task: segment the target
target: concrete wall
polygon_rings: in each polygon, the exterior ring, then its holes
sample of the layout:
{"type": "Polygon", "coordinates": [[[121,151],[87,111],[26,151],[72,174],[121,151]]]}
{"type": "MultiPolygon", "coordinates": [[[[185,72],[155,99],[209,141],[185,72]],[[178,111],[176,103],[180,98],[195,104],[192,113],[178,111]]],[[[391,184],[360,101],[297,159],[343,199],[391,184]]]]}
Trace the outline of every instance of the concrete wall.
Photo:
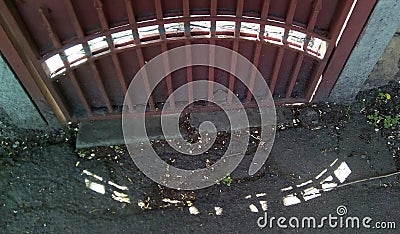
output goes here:
{"type": "Polygon", "coordinates": [[[330,96],[330,100],[333,101],[344,103],[353,101],[358,92],[361,90],[378,61],[391,40],[400,24],[400,0],[379,0],[374,10],[363,34],[353,50],[330,96]]]}
{"type": "Polygon", "coordinates": [[[0,53],[0,106],[3,110],[9,117],[12,124],[19,128],[32,129],[44,129],[48,127],[48,126],[41,116],[38,111],[21,85],[4,59],[0,53]]]}
{"type": "Polygon", "coordinates": [[[370,89],[373,88],[385,85],[390,81],[400,81],[400,27],[399,27],[381,57],[375,65],[373,70],[364,84],[362,90],[370,89]]]}

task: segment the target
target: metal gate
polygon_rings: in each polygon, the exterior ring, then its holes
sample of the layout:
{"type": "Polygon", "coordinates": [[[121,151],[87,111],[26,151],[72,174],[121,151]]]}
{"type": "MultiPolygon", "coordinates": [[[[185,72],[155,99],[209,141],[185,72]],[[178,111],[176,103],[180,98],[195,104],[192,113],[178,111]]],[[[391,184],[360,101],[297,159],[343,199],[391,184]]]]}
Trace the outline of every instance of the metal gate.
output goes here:
{"type": "MultiPolygon", "coordinates": [[[[308,102],[317,94],[317,98],[327,96],[331,90],[374,5],[377,0],[217,0],[44,0],[36,1],[17,0],[0,2],[2,28],[0,45],[3,53],[33,98],[46,99],[61,121],[70,120],[120,118],[126,90],[133,77],[146,62],[165,51],[184,45],[197,44],[208,44],[221,46],[232,49],[249,59],[259,70],[267,82],[277,104],[308,102]]],[[[231,89],[248,108],[254,105],[251,92],[230,73],[211,67],[198,67],[194,66],[176,71],[169,75],[159,84],[146,105],[147,114],[159,114],[168,96],[181,85],[196,80],[206,79],[220,83],[231,89]]],[[[191,107],[196,110],[208,110],[214,107],[207,105],[196,105],[191,107]]],[[[210,85],[208,92],[209,98],[216,93],[210,85]]],[[[235,68],[236,58],[231,57],[231,69],[235,68]]],[[[210,53],[210,62],[214,61],[214,54],[210,53]]],[[[189,50],[185,56],[195,56],[189,50]]],[[[188,89],[189,97],[193,95],[193,90],[188,89]]],[[[255,74],[249,74],[251,80],[255,74]]],[[[132,103],[132,109],[138,108],[132,103]]]]}

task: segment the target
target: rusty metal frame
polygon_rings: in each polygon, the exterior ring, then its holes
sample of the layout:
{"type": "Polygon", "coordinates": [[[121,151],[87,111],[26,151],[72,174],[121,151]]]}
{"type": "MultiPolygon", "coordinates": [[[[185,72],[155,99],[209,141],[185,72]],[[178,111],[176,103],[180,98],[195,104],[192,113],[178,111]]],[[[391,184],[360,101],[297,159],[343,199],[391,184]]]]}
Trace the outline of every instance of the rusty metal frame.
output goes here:
{"type": "MultiPolygon", "coordinates": [[[[139,68],[145,65],[146,47],[157,48],[164,52],[174,43],[189,45],[200,40],[213,45],[223,42],[229,42],[233,51],[238,52],[249,42],[253,43],[254,52],[249,59],[260,69],[264,66],[263,53],[270,48],[274,48],[275,54],[268,83],[272,93],[283,92],[276,104],[283,104],[309,101],[326,97],[332,88],[344,64],[342,57],[349,57],[349,50],[355,43],[362,28],[354,22],[358,21],[366,22],[368,18],[364,12],[371,12],[377,0],[367,0],[367,4],[358,3],[337,48],[334,45],[340,34],[341,29],[355,0],[339,0],[327,34],[317,28],[318,18],[323,7],[324,0],[314,0],[307,21],[302,23],[294,21],[300,0],[287,0],[287,7],[285,15],[282,20],[270,15],[271,0],[263,0],[259,17],[243,17],[243,11],[248,1],[241,0],[231,1],[234,8],[234,14],[228,15],[218,14],[220,3],[216,0],[210,0],[209,16],[191,15],[191,1],[181,0],[182,16],[165,18],[163,9],[169,7],[167,2],[160,0],[154,0],[147,4],[153,4],[154,20],[138,21],[135,15],[135,7],[131,0],[121,0],[125,7],[128,24],[111,28],[107,15],[107,10],[101,0],[92,0],[92,6],[95,10],[96,19],[100,26],[97,33],[86,34],[71,0],[63,0],[63,5],[77,37],[70,41],[62,41],[45,7],[39,9],[40,19],[45,26],[53,48],[43,53],[36,49],[21,19],[18,20],[18,10],[0,0],[1,20],[4,31],[0,31],[0,36],[8,38],[0,42],[2,50],[19,76],[24,76],[28,73],[34,78],[35,84],[28,80],[21,79],[34,99],[47,101],[61,121],[71,120],[116,118],[122,114],[117,110],[106,89],[102,75],[95,63],[109,56],[120,88],[118,92],[126,93],[128,84],[119,55],[134,52],[139,68]],[[42,65],[47,59],[56,54],[60,55],[64,66],[66,76],[71,82],[73,89],[85,111],[86,116],[75,116],[68,111],[62,98],[53,86],[53,80],[48,77],[42,65]],[[71,66],[65,53],[66,49],[75,44],[82,44],[85,54],[85,58],[96,88],[108,112],[99,114],[93,110],[85,94],[75,71],[80,66],[71,66]],[[116,48],[111,34],[130,29],[134,38],[132,43],[116,48]],[[329,44],[323,58],[308,49],[311,38],[319,38],[329,44]],[[93,55],[87,41],[104,36],[109,50],[93,55]],[[286,54],[295,54],[286,82],[285,91],[278,85],[284,65],[288,66],[285,60],[286,54]],[[210,21],[209,35],[191,32],[190,21],[210,21]],[[282,42],[265,34],[264,29],[266,25],[279,27],[284,30],[282,42]],[[166,33],[165,25],[172,23],[184,23],[184,30],[182,34],[171,35],[166,33]],[[158,34],[144,38],[139,37],[139,27],[158,25],[158,34]],[[256,34],[246,34],[241,31],[242,22],[252,23],[260,25],[260,31],[256,34]],[[287,40],[292,29],[307,36],[300,46],[287,40]],[[225,32],[217,31],[217,21],[232,21],[236,24],[234,30],[225,32]],[[308,80],[299,76],[306,63],[314,60],[315,65],[311,68],[313,72],[308,80]],[[300,78],[305,86],[304,96],[291,97],[300,78]],[[14,49],[2,49],[12,43],[14,49]],[[21,69],[17,67],[22,61],[24,65],[21,69]]],[[[150,77],[144,76],[145,90],[149,96],[147,115],[157,115],[161,113],[156,107],[155,97],[150,92],[150,77]]],[[[250,76],[250,88],[244,93],[245,99],[243,104],[247,107],[254,107],[252,100],[252,91],[254,87],[255,71],[250,76]]],[[[236,83],[232,74],[236,66],[237,56],[231,56],[231,72],[228,77],[227,85],[230,90],[235,91],[236,83]]],[[[170,73],[166,78],[166,93],[172,95],[174,79],[170,73]]],[[[210,111],[216,107],[210,104],[204,107],[190,106],[187,111],[210,111]]],[[[189,83],[194,79],[192,67],[187,67],[185,81],[189,83]]],[[[209,81],[215,81],[216,69],[211,66],[207,69],[209,81]]],[[[135,108],[132,100],[128,100],[128,106],[131,114],[135,116],[135,108]]],[[[215,59],[215,51],[210,51],[209,61],[212,66],[215,59]]],[[[189,85],[188,94],[189,100],[193,101],[193,87],[189,85]]],[[[170,96],[169,110],[173,111],[175,104],[174,98],[170,96]]],[[[211,84],[208,88],[208,97],[213,98],[214,88],[211,84]]],[[[164,70],[168,66],[170,58],[164,56],[164,70]]],[[[191,58],[192,54],[189,48],[186,52],[187,59],[191,58]]],[[[232,94],[227,97],[228,102],[232,103],[232,94]]]]}

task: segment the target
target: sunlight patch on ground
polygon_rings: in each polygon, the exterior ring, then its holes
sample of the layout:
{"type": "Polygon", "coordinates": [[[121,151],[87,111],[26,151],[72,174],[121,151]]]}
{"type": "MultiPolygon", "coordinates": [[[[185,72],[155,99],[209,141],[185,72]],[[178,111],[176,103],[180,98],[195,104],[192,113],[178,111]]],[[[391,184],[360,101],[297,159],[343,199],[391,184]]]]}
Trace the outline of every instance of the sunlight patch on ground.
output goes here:
{"type": "Polygon", "coordinates": [[[104,185],[98,184],[100,183],[92,182],[91,180],[87,179],[85,179],[85,183],[87,188],[91,189],[91,190],[104,195],[105,193],[105,189],[104,185]]]}
{"type": "Polygon", "coordinates": [[[307,185],[310,185],[310,187],[298,191],[293,187],[291,186],[281,189],[281,192],[287,192],[293,190],[293,192],[283,197],[283,205],[288,206],[298,204],[303,201],[305,202],[310,200],[321,196],[322,192],[326,192],[332,190],[340,184],[344,182],[351,173],[352,172],[347,163],[343,161],[334,171],[333,169],[336,164],[337,166],[338,159],[335,159],[330,165],[330,166],[321,171],[315,178],[315,180],[309,180],[300,184],[296,185],[297,190],[298,189],[307,185]],[[325,179],[320,180],[328,171],[329,167],[333,170],[333,175],[329,175],[325,177],[325,179]],[[315,186],[311,186],[312,183],[315,186]]]}
{"type": "Polygon", "coordinates": [[[128,191],[128,187],[122,185],[118,185],[117,183],[110,181],[106,181],[101,177],[87,170],[83,170],[81,174],[87,176],[87,178],[85,178],[85,184],[87,188],[93,191],[101,194],[104,195],[107,193],[111,193],[111,198],[118,202],[131,204],[131,202],[128,194],[126,194],[126,191],[128,191]],[[99,182],[94,182],[92,181],[93,179],[98,181],[99,182]]]}

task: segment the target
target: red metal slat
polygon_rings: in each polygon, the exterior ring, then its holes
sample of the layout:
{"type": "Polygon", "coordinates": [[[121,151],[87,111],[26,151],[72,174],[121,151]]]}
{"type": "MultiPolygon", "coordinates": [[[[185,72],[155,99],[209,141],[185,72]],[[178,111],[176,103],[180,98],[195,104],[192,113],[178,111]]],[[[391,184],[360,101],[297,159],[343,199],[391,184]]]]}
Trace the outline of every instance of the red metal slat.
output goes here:
{"type": "MultiPolygon", "coordinates": [[[[192,85],[193,77],[193,71],[192,66],[188,66],[186,69],[187,78],[188,86],[188,91],[189,103],[192,103],[194,99],[193,88],[193,83],[192,85]]],[[[186,48],[186,59],[189,65],[190,64],[192,63],[192,53],[191,48],[186,48]]],[[[186,46],[188,46],[190,45],[190,41],[186,41],[186,46]]]]}
{"type": "MultiPolygon", "coordinates": [[[[297,0],[291,0],[289,8],[287,14],[285,22],[286,26],[292,26],[294,16],[296,9],[297,4],[297,0]]],[[[290,27],[285,27],[284,35],[283,38],[282,42],[285,44],[287,43],[288,35],[289,35],[290,27]]]]}
{"type": "MultiPolygon", "coordinates": [[[[109,98],[106,91],[98,70],[94,62],[95,61],[89,61],[89,66],[94,77],[95,82],[98,88],[105,103],[109,113],[113,113],[113,109],[109,98]]],[[[67,7],[68,12],[72,20],[79,23],[73,24],[78,37],[83,37],[83,31],[81,25],[80,25],[73,7],[70,1],[63,1],[67,7]]],[[[94,0],[94,7],[96,8],[99,20],[101,24],[103,30],[108,30],[108,26],[102,7],[102,3],[98,0],[94,0]]],[[[123,76],[120,67],[118,59],[115,54],[111,54],[114,63],[121,86],[122,91],[126,93],[126,85],[124,81],[120,82],[123,80],[123,76]]],[[[110,35],[108,35],[107,40],[109,46],[112,51],[114,47],[110,35]]],[[[83,46],[88,49],[87,41],[83,46]]],[[[78,85],[76,81],[76,85],[78,85]]]]}
{"type": "Polygon", "coordinates": [[[266,24],[265,22],[267,21],[268,17],[269,8],[270,4],[270,0],[264,0],[261,13],[261,18],[260,26],[259,39],[264,38],[264,33],[266,24]]]}
{"type": "MultiPolygon", "coordinates": [[[[78,39],[84,40],[85,39],[85,35],[80,23],[80,22],[77,17],[76,13],[72,4],[71,0],[64,0],[64,5],[67,11],[69,18],[72,22],[74,30],[78,37],[78,39]]],[[[83,41],[82,44],[83,47],[85,52],[85,57],[88,58],[92,55],[91,54],[89,46],[87,41],[83,41]]]]}
{"type": "MultiPolygon", "coordinates": [[[[279,76],[280,70],[282,64],[284,53],[285,52],[283,47],[280,47],[277,54],[275,63],[270,84],[270,89],[272,96],[274,93],[277,81],[279,76]]],[[[287,41],[289,30],[288,26],[291,27],[292,25],[293,20],[295,12],[297,5],[297,0],[291,0],[289,8],[287,12],[285,23],[285,30],[282,42],[287,45],[287,41]]]]}
{"type": "Polygon", "coordinates": [[[75,75],[73,70],[69,71],[67,71],[68,78],[70,79],[74,88],[77,93],[79,98],[83,105],[86,111],[88,116],[93,116],[92,110],[87,100],[84,95],[75,75]]]}
{"type": "MultiPolygon", "coordinates": [[[[159,31],[162,42],[161,45],[162,54],[168,50],[167,47],[166,37],[164,24],[163,20],[163,16],[161,0],[154,0],[155,2],[156,13],[159,27],[159,31]]],[[[171,74],[166,75],[167,87],[168,96],[170,100],[170,107],[171,109],[175,109],[175,100],[173,96],[172,78],[171,74]]],[[[168,57],[165,53],[163,56],[163,64],[165,71],[169,69],[169,59],[168,57]]]]}
{"type": "MultiPolygon", "coordinates": [[[[254,56],[253,61],[253,66],[258,67],[262,47],[263,43],[260,41],[263,37],[264,39],[265,23],[268,18],[269,7],[270,5],[270,0],[264,0],[261,12],[260,20],[261,18],[260,26],[260,30],[256,44],[256,47],[254,56]]],[[[250,102],[252,98],[252,92],[254,88],[255,79],[256,75],[256,71],[254,70],[253,69],[250,76],[249,89],[247,92],[246,99],[247,102],[250,102]]]]}
{"type": "Polygon", "coordinates": [[[241,24],[241,20],[243,12],[244,0],[238,0],[237,2],[236,11],[236,15],[235,30],[235,34],[234,32],[235,37],[239,37],[240,35],[241,24]]]}
{"type": "MultiPolygon", "coordinates": [[[[123,93],[126,94],[127,92],[127,86],[122,70],[119,60],[116,54],[111,52],[111,56],[113,63],[115,71],[116,71],[118,80],[123,93]]],[[[104,13],[103,6],[100,0],[94,0],[94,5],[97,11],[97,14],[103,30],[105,31],[109,31],[109,28],[107,20],[104,13]]],[[[110,34],[106,34],[106,40],[109,47],[111,51],[112,52],[115,50],[115,46],[113,42],[112,38],[110,34]]],[[[131,98],[128,96],[126,100],[127,100],[128,108],[131,112],[133,110],[132,106],[133,107],[131,98]]]]}
{"type": "MultiPolygon", "coordinates": [[[[212,83],[215,79],[215,70],[214,66],[215,62],[215,39],[211,38],[213,39],[210,39],[210,49],[209,64],[208,75],[208,79],[210,82],[208,86],[208,98],[209,100],[213,100],[214,90],[214,86],[212,83]]],[[[211,105],[211,103],[208,104],[211,105]]]]}
{"type": "MultiPolygon", "coordinates": [[[[313,31],[320,11],[322,8],[322,0],[316,0],[313,5],[313,9],[309,18],[307,26],[307,31],[313,31]]],[[[306,51],[311,38],[309,35],[306,35],[306,38],[303,44],[303,50],[306,51]]]]}
{"type": "Polygon", "coordinates": [[[275,90],[276,84],[278,78],[281,65],[283,60],[283,56],[285,51],[284,47],[279,47],[276,58],[273,70],[271,81],[269,87],[272,95],[273,95],[275,90]]]}
{"type": "Polygon", "coordinates": [[[232,96],[234,92],[235,78],[234,74],[236,70],[237,56],[237,55],[239,48],[239,42],[240,41],[236,40],[233,42],[233,46],[232,50],[233,50],[231,61],[230,74],[229,79],[229,83],[228,87],[231,92],[228,92],[227,101],[230,105],[232,102],[232,96]]]}
{"type": "MultiPolygon", "coordinates": [[[[183,0],[183,9],[184,21],[185,29],[184,29],[186,38],[191,36],[190,29],[190,9],[189,0],[183,0]]],[[[192,66],[188,66],[187,68],[186,66],[186,71],[188,86],[188,91],[189,103],[191,103],[194,101],[193,86],[192,82],[193,80],[193,71],[192,66]]],[[[186,48],[186,59],[190,65],[192,62],[192,53],[191,48],[186,48]]],[[[190,46],[191,44],[190,40],[185,40],[185,44],[186,46],[190,46]]]]}
{"type": "MultiPolygon", "coordinates": [[[[148,75],[145,69],[143,72],[143,80],[147,96],[149,96],[149,100],[148,101],[149,105],[149,109],[152,111],[155,111],[155,106],[154,99],[151,93],[150,85],[148,75]]],[[[145,60],[143,54],[142,48],[138,47],[136,51],[137,57],[139,62],[140,68],[143,68],[145,65],[145,60]]]]}
{"type": "Polygon", "coordinates": [[[67,11],[68,16],[69,14],[69,19],[71,20],[74,27],[74,29],[79,39],[80,38],[84,38],[85,36],[79,21],[77,17],[76,13],[73,6],[71,2],[71,0],[64,0],[64,5],[67,11]]]}
{"type": "Polygon", "coordinates": [[[103,8],[103,4],[102,4],[101,0],[94,0],[93,3],[94,6],[97,12],[98,19],[99,19],[102,30],[108,30],[109,27],[108,24],[107,20],[104,14],[103,8]]]}
{"type": "MultiPolygon", "coordinates": [[[[66,68],[66,72],[74,87],[74,88],[88,115],[88,116],[92,116],[92,111],[90,106],[80,87],[76,77],[73,72],[73,71],[70,70],[70,66],[66,56],[64,52],[60,53],[61,58],[64,66],[66,68]]],[[[50,38],[55,48],[60,48],[62,45],[56,33],[53,29],[50,21],[47,17],[45,13],[44,9],[40,8],[39,11],[40,14],[48,32],[50,38]]]]}
{"type": "Polygon", "coordinates": [[[329,32],[327,37],[331,39],[331,43],[329,44],[323,60],[320,62],[315,70],[314,74],[311,78],[307,88],[306,97],[307,101],[311,101],[312,97],[313,97],[314,93],[318,87],[317,87],[324,69],[336,45],[334,43],[337,39],[343,26],[344,26],[345,21],[354,1],[355,0],[345,0],[339,3],[340,4],[335,20],[332,24],[329,32]]]}
{"type": "MultiPolygon", "coordinates": [[[[234,40],[233,45],[233,49],[234,53],[232,55],[231,61],[231,65],[228,88],[232,92],[228,92],[227,101],[230,105],[232,102],[232,96],[234,92],[235,81],[235,77],[234,74],[236,70],[237,56],[237,55],[239,48],[239,40],[234,40]]],[[[242,16],[244,1],[245,0],[239,0],[237,1],[236,10],[236,19],[240,19],[242,16]]],[[[240,29],[241,25],[240,21],[237,20],[235,24],[235,31],[234,35],[236,38],[240,36],[240,29]]]]}
{"type": "MultiPolygon", "coordinates": [[[[249,86],[246,97],[246,101],[249,102],[251,101],[252,97],[252,92],[254,88],[256,73],[258,72],[255,69],[251,71],[250,77],[249,86]]],[[[253,60],[253,65],[254,65],[256,69],[258,66],[261,53],[262,46],[262,42],[258,41],[256,43],[256,47],[253,60]]]]}
{"type": "Polygon", "coordinates": [[[339,1],[333,20],[330,25],[329,29],[328,36],[327,36],[329,39],[336,40],[344,23],[351,8],[355,0],[341,0],[343,1],[339,1]]]}
{"type": "MultiPolygon", "coordinates": [[[[309,42],[311,38],[307,35],[306,34],[306,38],[303,44],[303,48],[304,52],[303,53],[299,52],[296,59],[295,66],[293,69],[288,85],[286,91],[286,98],[289,98],[291,95],[297,79],[304,59],[304,54],[306,52],[309,42]]],[[[313,9],[309,17],[309,18],[306,30],[311,31],[314,29],[318,16],[319,13],[322,7],[322,0],[316,0],[313,5],[313,9]]]]}
{"type": "MultiPolygon", "coordinates": [[[[211,26],[210,31],[210,37],[211,35],[210,43],[211,47],[210,49],[209,64],[208,75],[208,79],[210,82],[208,86],[208,98],[209,100],[213,100],[214,92],[214,85],[211,83],[215,81],[215,70],[214,66],[215,62],[215,48],[213,47],[216,43],[215,39],[216,35],[216,22],[215,18],[212,18],[217,16],[217,9],[218,5],[217,0],[211,0],[210,9],[210,17],[211,15],[210,24],[211,26]]],[[[211,105],[211,102],[207,104],[211,105]]]]}
{"type": "Polygon", "coordinates": [[[134,38],[135,44],[140,44],[140,40],[138,30],[137,24],[134,12],[132,5],[131,0],[125,0],[125,4],[127,12],[129,24],[132,31],[133,36],[134,38]]]}
{"type": "Polygon", "coordinates": [[[211,33],[211,37],[215,37],[216,35],[216,21],[215,17],[217,16],[217,7],[218,5],[217,0],[211,0],[210,18],[211,30],[210,28],[211,33]]]}
{"type": "Polygon", "coordinates": [[[154,0],[155,7],[157,20],[158,23],[160,36],[161,40],[165,40],[166,38],[165,28],[164,25],[163,16],[161,0],[154,0]]]}
{"type": "MultiPolygon", "coordinates": [[[[132,5],[131,0],[125,0],[125,3],[127,11],[128,19],[134,38],[135,44],[138,45],[140,44],[140,39],[139,37],[137,24],[134,12],[132,5]]],[[[143,80],[147,96],[149,96],[149,98],[148,102],[150,111],[154,111],[155,109],[155,105],[153,97],[151,93],[149,81],[148,76],[146,71],[144,71],[143,74],[143,80]]],[[[137,47],[136,50],[137,57],[139,64],[140,68],[144,67],[145,63],[143,52],[141,47],[137,47]]]]}
{"type": "Polygon", "coordinates": [[[322,75],[323,69],[325,68],[326,62],[322,61],[323,62],[319,62],[314,69],[311,77],[311,81],[309,82],[306,94],[306,100],[311,101],[313,95],[317,85],[322,75]]]}
{"type": "Polygon", "coordinates": [[[101,80],[101,78],[97,68],[94,62],[90,62],[89,65],[92,73],[94,77],[94,80],[98,88],[107,108],[109,113],[111,113],[113,112],[113,108],[111,104],[110,100],[107,95],[107,93],[101,80]]]}
{"type": "Polygon", "coordinates": [[[42,18],[43,23],[44,21],[45,27],[46,29],[53,45],[55,49],[61,48],[62,46],[62,44],[51,24],[45,12],[46,10],[47,9],[39,8],[39,10],[38,10],[42,18]]]}
{"type": "Polygon", "coordinates": [[[295,66],[292,72],[289,83],[287,87],[286,94],[285,98],[290,98],[291,95],[297,79],[300,71],[301,66],[303,62],[304,57],[304,53],[299,52],[296,59],[295,66]]]}
{"type": "Polygon", "coordinates": [[[184,24],[184,32],[186,37],[189,37],[190,35],[190,15],[189,4],[189,0],[183,0],[183,8],[184,24]]]}
{"type": "Polygon", "coordinates": [[[355,6],[353,13],[349,20],[340,40],[332,56],[328,65],[326,66],[321,84],[319,86],[314,98],[317,101],[326,99],[329,95],[341,72],[347,60],[350,55],[353,48],[357,41],[365,26],[360,28],[360,22],[367,22],[370,14],[367,13],[372,12],[378,0],[367,0],[365,1],[358,1],[355,6]]]}
{"type": "MultiPolygon", "coordinates": [[[[170,100],[170,107],[171,109],[175,109],[175,100],[173,95],[172,78],[171,74],[166,75],[167,87],[168,96],[170,100]]],[[[169,59],[167,54],[164,54],[163,57],[163,63],[165,71],[169,69],[169,59]]],[[[167,44],[162,42],[161,47],[163,53],[167,51],[167,44]]]]}

